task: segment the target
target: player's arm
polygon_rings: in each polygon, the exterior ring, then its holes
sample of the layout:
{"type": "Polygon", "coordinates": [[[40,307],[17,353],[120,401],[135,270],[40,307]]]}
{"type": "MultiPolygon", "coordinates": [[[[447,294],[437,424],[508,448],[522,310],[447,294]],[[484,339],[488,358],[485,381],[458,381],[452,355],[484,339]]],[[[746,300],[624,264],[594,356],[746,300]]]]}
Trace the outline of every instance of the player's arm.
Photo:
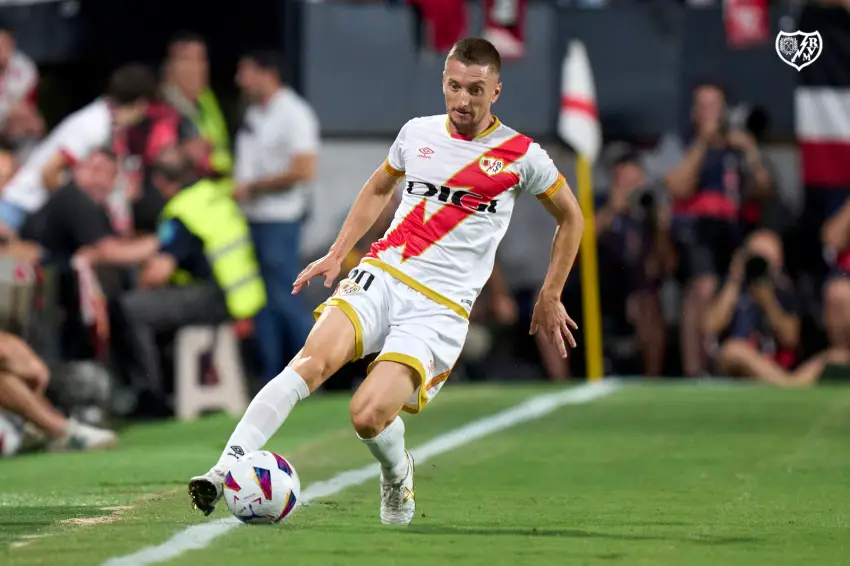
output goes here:
{"type": "Polygon", "coordinates": [[[329,250],[329,254],[333,259],[341,262],[352,250],[356,244],[376,222],[392,198],[396,185],[405,173],[394,169],[385,161],[371,176],[359,193],[335,241],[329,250]]]}
{"type": "Polygon", "coordinates": [[[41,171],[42,180],[44,187],[50,191],[54,191],[62,185],[67,168],[74,165],[75,161],[67,152],[59,151],[49,158],[42,168],[41,171]]]}
{"type": "Polygon", "coordinates": [[[577,254],[584,229],[584,219],[580,206],[565,180],[561,179],[562,186],[551,196],[541,199],[543,206],[556,221],[557,225],[551,248],[549,267],[541,291],[541,296],[560,299],[560,297],[577,254]]]}

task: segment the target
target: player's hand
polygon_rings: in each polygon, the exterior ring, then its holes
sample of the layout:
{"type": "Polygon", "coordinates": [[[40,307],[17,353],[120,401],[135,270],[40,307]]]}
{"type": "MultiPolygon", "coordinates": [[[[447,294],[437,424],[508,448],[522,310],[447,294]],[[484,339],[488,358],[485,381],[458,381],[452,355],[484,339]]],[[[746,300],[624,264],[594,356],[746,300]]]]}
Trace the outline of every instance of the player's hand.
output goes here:
{"type": "Polygon", "coordinates": [[[567,358],[567,344],[573,348],[577,346],[571,330],[577,330],[578,326],[568,315],[558,294],[548,294],[541,291],[533,311],[530,332],[532,336],[542,329],[547,340],[557,346],[559,353],[563,358],[567,358]]]}
{"type": "Polygon", "coordinates": [[[297,277],[293,285],[292,295],[297,294],[305,286],[309,286],[310,280],[315,277],[325,277],[324,286],[329,289],[341,272],[342,261],[335,256],[328,254],[323,257],[309,264],[297,277]]]}

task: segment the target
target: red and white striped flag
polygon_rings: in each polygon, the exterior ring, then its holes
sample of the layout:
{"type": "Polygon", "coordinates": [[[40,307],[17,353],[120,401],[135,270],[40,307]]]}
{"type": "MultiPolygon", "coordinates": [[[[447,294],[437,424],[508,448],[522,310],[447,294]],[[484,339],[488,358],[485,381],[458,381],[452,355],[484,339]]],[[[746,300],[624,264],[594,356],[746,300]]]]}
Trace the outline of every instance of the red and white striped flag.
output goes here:
{"type": "Polygon", "coordinates": [[[561,104],[557,130],[560,138],[592,163],[598,158],[602,144],[602,135],[597,109],[593,76],[585,47],[580,41],[574,40],[570,44],[562,66],[561,104]]]}

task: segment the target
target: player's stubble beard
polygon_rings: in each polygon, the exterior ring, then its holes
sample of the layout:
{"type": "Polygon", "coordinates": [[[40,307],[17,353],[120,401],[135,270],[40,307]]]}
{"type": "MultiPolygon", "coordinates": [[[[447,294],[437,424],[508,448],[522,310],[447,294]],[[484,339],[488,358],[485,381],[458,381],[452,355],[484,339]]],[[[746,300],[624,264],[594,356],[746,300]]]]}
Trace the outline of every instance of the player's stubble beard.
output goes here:
{"type": "Polygon", "coordinates": [[[463,136],[469,137],[475,135],[482,124],[486,122],[486,127],[481,129],[483,130],[490,126],[495,118],[488,112],[480,119],[476,121],[471,121],[465,124],[460,124],[451,117],[452,115],[450,110],[449,112],[449,120],[458,133],[463,136]]]}

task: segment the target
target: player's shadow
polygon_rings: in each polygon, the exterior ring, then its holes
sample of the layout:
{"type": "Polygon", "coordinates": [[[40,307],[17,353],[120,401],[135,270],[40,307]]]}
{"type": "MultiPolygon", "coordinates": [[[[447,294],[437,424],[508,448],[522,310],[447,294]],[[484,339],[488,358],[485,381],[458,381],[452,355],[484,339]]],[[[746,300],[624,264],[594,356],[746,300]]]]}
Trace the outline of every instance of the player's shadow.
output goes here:
{"type": "Polygon", "coordinates": [[[670,541],[710,545],[724,545],[759,542],[758,538],[750,537],[700,536],[679,536],[668,534],[614,533],[576,529],[541,528],[494,528],[472,527],[454,527],[434,525],[417,525],[408,527],[404,532],[422,535],[510,536],[537,537],[553,537],[603,539],[627,541],[670,541]]]}

